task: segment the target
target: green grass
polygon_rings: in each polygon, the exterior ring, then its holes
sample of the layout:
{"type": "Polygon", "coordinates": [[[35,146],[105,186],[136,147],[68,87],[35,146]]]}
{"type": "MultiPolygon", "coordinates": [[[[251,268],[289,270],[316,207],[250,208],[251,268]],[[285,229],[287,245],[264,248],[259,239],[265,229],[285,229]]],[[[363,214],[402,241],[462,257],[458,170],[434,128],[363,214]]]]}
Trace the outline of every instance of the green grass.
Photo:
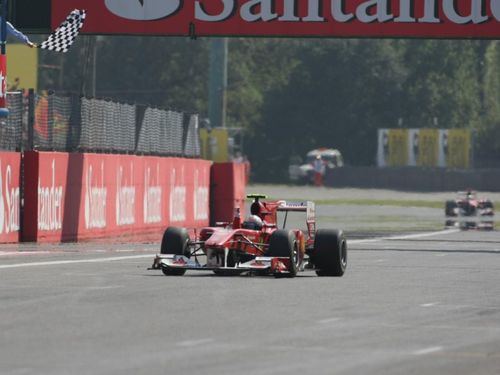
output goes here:
{"type": "MultiPolygon", "coordinates": [[[[382,200],[378,199],[321,199],[313,201],[318,205],[349,205],[372,206],[385,206],[408,207],[418,207],[433,208],[444,209],[445,203],[444,201],[408,200],[396,200],[386,199],[382,200]]],[[[303,199],[286,199],[292,201],[303,201],[303,199]]],[[[500,202],[494,202],[495,207],[500,207],[500,202]]]]}
{"type": "MultiPolygon", "coordinates": [[[[377,199],[319,199],[314,201],[316,205],[349,205],[372,206],[386,206],[409,207],[419,207],[436,208],[440,208],[444,209],[444,202],[436,201],[405,200],[393,200],[387,199],[383,200],[377,199]]],[[[289,201],[304,201],[304,198],[293,198],[291,199],[286,199],[289,201]]]]}
{"type": "Polygon", "coordinates": [[[392,215],[375,215],[377,216],[360,217],[352,218],[323,216],[317,217],[317,221],[325,226],[329,223],[337,224],[341,223],[342,227],[344,230],[373,232],[374,231],[393,231],[424,230],[434,230],[437,228],[444,228],[444,220],[416,220],[411,217],[392,215]]]}
{"type": "Polygon", "coordinates": [[[375,199],[327,199],[325,200],[319,200],[315,201],[316,204],[321,205],[351,205],[374,206],[386,206],[409,207],[415,207],[438,208],[444,208],[444,202],[436,201],[407,200],[393,200],[387,199],[383,200],[375,199]]]}

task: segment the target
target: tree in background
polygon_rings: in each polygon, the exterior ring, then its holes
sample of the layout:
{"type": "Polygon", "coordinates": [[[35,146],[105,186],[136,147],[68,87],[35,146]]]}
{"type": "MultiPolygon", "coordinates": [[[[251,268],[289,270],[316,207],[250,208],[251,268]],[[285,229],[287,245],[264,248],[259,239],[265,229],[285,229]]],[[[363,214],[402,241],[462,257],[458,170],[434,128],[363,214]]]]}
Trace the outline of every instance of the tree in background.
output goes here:
{"type": "Polygon", "coordinates": [[[399,65],[398,52],[391,41],[349,40],[308,40],[296,45],[295,57],[298,62],[290,76],[288,84],[270,92],[266,98],[262,123],[256,125],[257,130],[252,150],[256,152],[253,159],[258,161],[258,153],[267,155],[255,164],[256,171],[264,178],[282,179],[286,177],[288,161],[293,155],[303,155],[312,148],[323,146],[339,148],[344,154],[350,164],[372,164],[376,146],[374,141],[377,128],[395,126],[397,119],[393,109],[398,103],[404,69],[399,65]]]}
{"type": "Polygon", "coordinates": [[[59,69],[46,71],[40,83],[41,89],[49,89],[91,96],[93,81],[93,53],[96,49],[96,96],[121,101],[138,103],[190,111],[206,112],[208,89],[206,82],[208,78],[208,40],[195,41],[184,38],[115,36],[81,36],[67,54],[41,54],[42,66],[59,66],[59,69]]]}
{"type": "Polygon", "coordinates": [[[477,156],[481,159],[486,166],[500,166],[500,160],[498,156],[500,153],[500,42],[496,41],[489,41],[484,51],[484,76],[483,80],[484,100],[484,104],[482,120],[477,129],[477,156]]]}
{"type": "MultiPolygon", "coordinates": [[[[255,180],[285,181],[290,157],[304,154],[310,149],[323,146],[341,149],[347,163],[353,165],[374,165],[377,128],[410,127],[470,128],[477,131],[479,152],[483,159],[496,159],[500,148],[500,46],[498,41],[442,40],[298,39],[234,38],[229,40],[229,64],[227,102],[228,125],[246,129],[246,151],[252,163],[255,180]]],[[[95,36],[81,37],[67,55],[41,54],[41,65],[52,69],[42,69],[39,88],[89,94],[92,76],[94,42],[97,51],[96,96],[196,112],[206,117],[208,99],[209,39],[199,39],[152,37],[102,37],[98,43],[95,36]]]]}
{"type": "Polygon", "coordinates": [[[403,42],[404,54],[404,64],[409,68],[408,76],[404,84],[404,93],[406,98],[402,115],[406,127],[415,128],[438,126],[444,128],[474,128],[478,126],[480,109],[480,75],[477,68],[476,41],[411,40],[403,42]],[[438,124],[434,123],[434,118],[438,119],[438,124]]]}

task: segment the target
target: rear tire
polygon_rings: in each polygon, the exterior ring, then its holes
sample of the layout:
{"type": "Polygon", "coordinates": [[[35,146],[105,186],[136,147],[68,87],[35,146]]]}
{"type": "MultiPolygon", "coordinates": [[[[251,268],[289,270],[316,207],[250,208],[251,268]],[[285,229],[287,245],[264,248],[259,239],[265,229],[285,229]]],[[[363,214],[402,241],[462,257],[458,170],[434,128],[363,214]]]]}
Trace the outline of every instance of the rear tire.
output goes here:
{"type": "MultiPolygon", "coordinates": [[[[295,236],[293,231],[281,230],[277,230],[272,233],[269,242],[269,247],[266,255],[274,257],[287,257],[290,259],[288,268],[289,274],[286,275],[291,278],[295,277],[297,273],[297,269],[298,249],[296,245],[295,236]]],[[[281,276],[279,273],[275,276],[281,276]]]]}
{"type": "Polygon", "coordinates": [[[343,276],[347,266],[347,245],[345,237],[342,230],[321,229],[316,232],[314,244],[313,257],[313,262],[317,268],[316,272],[318,276],[334,276],[339,277],[343,276]]]}
{"type": "MultiPolygon", "coordinates": [[[[166,254],[183,255],[189,258],[190,254],[188,250],[189,236],[185,228],[169,227],[165,231],[162,238],[161,247],[161,254],[166,254]]],[[[187,271],[184,269],[174,269],[162,266],[162,272],[167,276],[179,276],[183,275],[187,271]]]]}

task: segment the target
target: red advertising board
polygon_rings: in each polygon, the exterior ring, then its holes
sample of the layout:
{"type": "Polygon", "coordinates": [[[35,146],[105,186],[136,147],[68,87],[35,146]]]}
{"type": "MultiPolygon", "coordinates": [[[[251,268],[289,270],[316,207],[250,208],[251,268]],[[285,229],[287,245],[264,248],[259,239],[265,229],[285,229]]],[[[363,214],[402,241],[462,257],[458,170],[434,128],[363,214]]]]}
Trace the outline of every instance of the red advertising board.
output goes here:
{"type": "Polygon", "coordinates": [[[40,152],[29,152],[26,158],[27,179],[25,189],[27,198],[25,208],[25,239],[33,241],[65,241],[126,235],[140,237],[152,232],[160,240],[164,228],[169,225],[188,227],[198,227],[208,225],[209,219],[210,161],[176,158],[147,157],[123,155],[79,154],[40,152]],[[32,179],[28,176],[39,176],[32,179]]]}
{"type": "Polygon", "coordinates": [[[0,243],[9,243],[18,242],[19,238],[20,220],[20,153],[12,152],[0,152],[0,243]]]}
{"type": "Polygon", "coordinates": [[[69,12],[76,8],[87,10],[87,18],[82,32],[100,34],[181,35],[220,36],[278,36],[297,37],[306,36],[329,37],[419,37],[454,38],[500,38],[500,0],[306,0],[302,1],[290,0],[85,0],[52,0],[52,27],[56,28],[69,12]]]}

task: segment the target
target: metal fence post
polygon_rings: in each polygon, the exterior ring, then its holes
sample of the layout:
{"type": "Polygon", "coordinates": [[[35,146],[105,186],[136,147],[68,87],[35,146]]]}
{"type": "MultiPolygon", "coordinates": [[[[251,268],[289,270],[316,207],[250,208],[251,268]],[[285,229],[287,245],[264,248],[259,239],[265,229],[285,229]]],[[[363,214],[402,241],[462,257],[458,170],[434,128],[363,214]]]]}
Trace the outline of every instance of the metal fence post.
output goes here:
{"type": "Polygon", "coordinates": [[[48,149],[52,151],[54,151],[55,150],[54,145],[54,138],[53,140],[54,134],[54,110],[53,112],[54,104],[54,94],[50,91],[47,96],[48,109],[47,110],[47,120],[48,142],[48,149]]]}
{"type": "Polygon", "coordinates": [[[133,153],[137,154],[139,145],[139,141],[142,128],[145,116],[146,110],[147,109],[145,105],[136,104],[136,108],[135,129],[135,141],[133,153]]]}
{"type": "Polygon", "coordinates": [[[28,109],[27,136],[28,134],[27,143],[27,150],[32,151],[34,148],[34,134],[35,112],[35,94],[34,89],[29,89],[28,94],[28,109]]]}
{"type": "Polygon", "coordinates": [[[73,152],[77,151],[80,147],[81,127],[81,97],[77,94],[72,94],[70,104],[71,102],[71,110],[69,122],[69,128],[67,133],[67,137],[66,146],[69,152],[73,152]]]}

